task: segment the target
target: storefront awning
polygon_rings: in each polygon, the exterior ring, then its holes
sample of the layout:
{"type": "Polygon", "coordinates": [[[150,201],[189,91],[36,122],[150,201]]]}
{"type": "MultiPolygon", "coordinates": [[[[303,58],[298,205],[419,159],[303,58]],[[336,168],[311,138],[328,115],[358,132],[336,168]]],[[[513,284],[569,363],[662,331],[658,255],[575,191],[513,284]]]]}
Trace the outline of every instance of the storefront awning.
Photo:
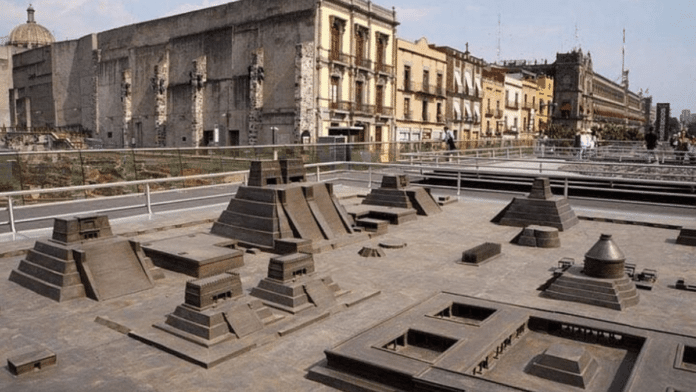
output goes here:
{"type": "Polygon", "coordinates": [[[461,110],[460,103],[457,101],[453,101],[453,105],[454,111],[455,119],[460,120],[461,118],[461,110]]]}

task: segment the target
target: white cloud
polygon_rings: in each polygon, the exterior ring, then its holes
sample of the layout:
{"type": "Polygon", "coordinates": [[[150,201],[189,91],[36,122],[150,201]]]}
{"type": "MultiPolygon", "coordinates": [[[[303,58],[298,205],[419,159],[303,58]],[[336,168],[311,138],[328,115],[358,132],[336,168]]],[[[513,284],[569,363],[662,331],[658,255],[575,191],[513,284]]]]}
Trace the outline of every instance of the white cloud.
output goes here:
{"type": "Polygon", "coordinates": [[[438,11],[437,7],[406,8],[405,8],[396,7],[396,14],[398,22],[418,22],[423,21],[427,19],[438,11]]]}

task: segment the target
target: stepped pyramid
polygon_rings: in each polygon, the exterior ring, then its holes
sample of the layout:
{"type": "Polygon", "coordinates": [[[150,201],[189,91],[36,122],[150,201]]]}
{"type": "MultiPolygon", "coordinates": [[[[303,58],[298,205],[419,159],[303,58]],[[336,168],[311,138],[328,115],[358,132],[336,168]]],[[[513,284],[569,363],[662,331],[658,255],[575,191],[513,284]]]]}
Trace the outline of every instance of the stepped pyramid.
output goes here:
{"type": "Polygon", "coordinates": [[[139,244],[113,235],[107,216],[91,216],[66,219],[55,218],[52,238],[45,241],[37,241],[16,269],[11,272],[9,280],[19,284],[39,294],[60,302],[80,297],[88,296],[96,300],[104,300],[144,290],[153,287],[153,279],[164,277],[160,270],[154,267],[150,259],[146,257],[139,244]]]}
{"type": "Polygon", "coordinates": [[[523,227],[531,225],[547,226],[554,227],[561,231],[567,230],[580,222],[571,208],[566,198],[553,195],[550,188],[550,183],[548,178],[536,178],[533,183],[532,190],[526,198],[516,197],[499,213],[490,221],[497,224],[508,226],[523,227]]]}
{"type": "Polygon", "coordinates": [[[288,161],[263,161],[252,162],[248,186],[240,186],[236,194],[211,229],[212,234],[239,240],[241,243],[272,250],[278,253],[291,253],[299,251],[313,251],[313,246],[321,241],[338,242],[353,232],[351,219],[334,194],[332,183],[305,183],[304,167],[294,159],[288,161]]]}
{"type": "Polygon", "coordinates": [[[320,278],[316,276],[313,255],[304,253],[297,253],[287,255],[275,257],[270,260],[267,277],[261,280],[258,285],[252,289],[250,295],[261,299],[269,306],[283,310],[293,314],[315,307],[322,308],[328,308],[334,305],[337,297],[348,293],[342,289],[328,277],[320,278]]]}
{"type": "Polygon", "coordinates": [[[619,310],[635,305],[640,301],[634,282],[625,274],[625,256],[612,240],[610,235],[602,234],[599,240],[585,255],[585,262],[584,267],[574,265],[565,271],[542,293],[543,297],[577,302],[619,310]]]}
{"type": "Polygon", "coordinates": [[[383,176],[380,188],[372,190],[363,201],[362,204],[369,205],[415,209],[418,215],[432,215],[441,211],[441,209],[439,205],[425,188],[409,185],[409,181],[407,175],[398,175],[396,176],[383,176]]]}
{"type": "Polygon", "coordinates": [[[167,315],[166,321],[153,325],[157,328],[204,347],[210,347],[227,340],[235,338],[240,339],[262,329],[265,324],[275,321],[275,317],[269,308],[265,307],[259,300],[255,299],[246,302],[242,301],[244,296],[240,275],[231,271],[205,278],[189,281],[186,285],[184,304],[178,306],[173,313],[167,315]]]}

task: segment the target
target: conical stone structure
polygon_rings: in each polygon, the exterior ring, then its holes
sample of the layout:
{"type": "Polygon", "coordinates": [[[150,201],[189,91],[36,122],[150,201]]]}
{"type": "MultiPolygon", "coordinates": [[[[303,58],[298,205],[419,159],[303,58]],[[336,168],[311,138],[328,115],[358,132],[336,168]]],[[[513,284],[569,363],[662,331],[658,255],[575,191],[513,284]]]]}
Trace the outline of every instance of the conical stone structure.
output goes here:
{"type": "Polygon", "coordinates": [[[624,268],[626,259],[623,253],[614,242],[611,235],[602,234],[597,242],[585,255],[584,267],[580,266],[573,266],[564,272],[543,292],[543,296],[549,298],[577,302],[619,310],[635,305],[640,301],[634,282],[625,273],[624,268]]]}

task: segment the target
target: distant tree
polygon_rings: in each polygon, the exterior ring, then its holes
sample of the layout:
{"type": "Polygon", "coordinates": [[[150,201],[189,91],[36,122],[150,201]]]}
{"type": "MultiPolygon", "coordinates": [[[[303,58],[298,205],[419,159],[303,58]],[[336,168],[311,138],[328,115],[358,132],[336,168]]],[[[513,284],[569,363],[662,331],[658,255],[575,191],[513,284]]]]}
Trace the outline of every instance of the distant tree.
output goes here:
{"type": "Polygon", "coordinates": [[[551,124],[548,129],[544,131],[544,135],[551,139],[574,139],[575,132],[573,129],[561,126],[557,124],[551,124]]]}
{"type": "Polygon", "coordinates": [[[629,141],[641,141],[644,139],[643,135],[641,131],[637,129],[627,129],[623,126],[612,124],[608,124],[603,126],[593,128],[599,135],[601,139],[606,140],[629,141]]]}

